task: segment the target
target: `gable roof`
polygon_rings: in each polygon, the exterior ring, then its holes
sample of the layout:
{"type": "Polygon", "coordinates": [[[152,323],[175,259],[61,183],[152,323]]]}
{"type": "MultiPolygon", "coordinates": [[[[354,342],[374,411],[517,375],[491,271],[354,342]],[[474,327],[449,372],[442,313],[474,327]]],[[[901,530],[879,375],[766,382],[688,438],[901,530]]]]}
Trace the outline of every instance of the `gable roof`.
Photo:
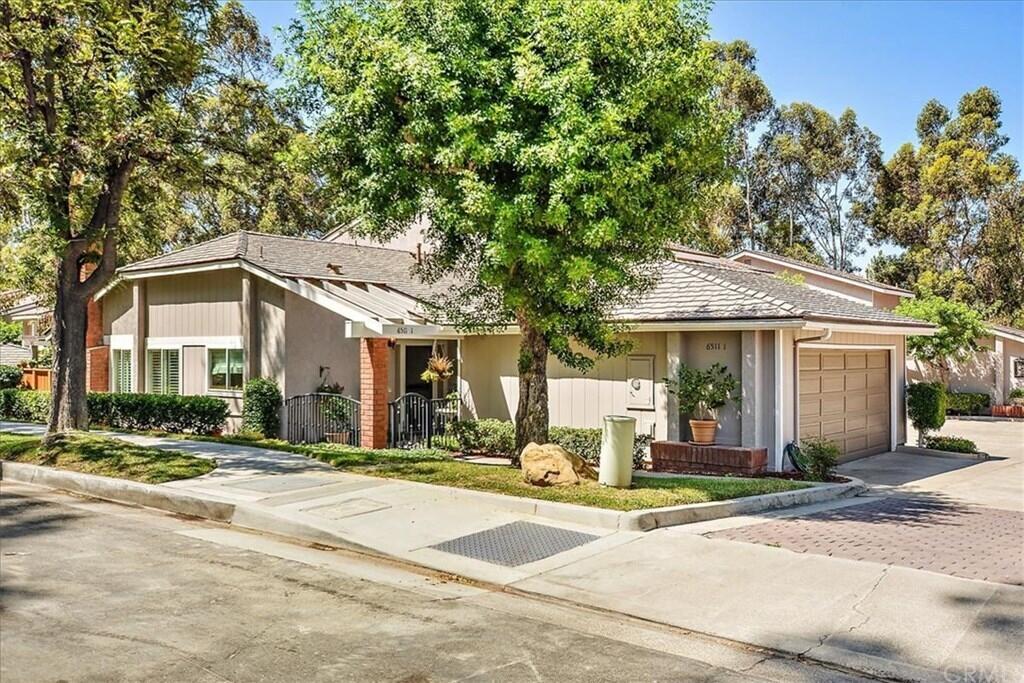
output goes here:
{"type": "Polygon", "coordinates": [[[826,266],[814,264],[773,253],[750,249],[742,249],[730,255],[729,259],[735,261],[745,256],[762,259],[801,270],[848,281],[878,291],[895,294],[904,297],[911,297],[915,295],[911,291],[879,282],[855,273],[851,273],[826,266]]]}
{"type": "MultiPolygon", "coordinates": [[[[356,321],[371,319],[384,324],[411,321],[429,325],[423,304],[451,285],[450,281],[428,285],[416,275],[417,256],[402,250],[279,236],[242,231],[125,266],[118,271],[122,276],[137,277],[195,267],[242,264],[279,279],[282,284],[356,321]]],[[[707,253],[681,248],[672,248],[673,259],[662,262],[655,287],[612,312],[612,318],[625,322],[784,320],[886,325],[927,330],[934,326],[818,290],[783,281],[769,271],[707,253]]]]}
{"type": "Polygon", "coordinates": [[[1012,339],[1020,342],[1024,342],[1024,330],[1019,329],[1004,325],[992,323],[986,323],[986,325],[996,336],[1000,336],[1012,339]]]}
{"type": "Polygon", "coordinates": [[[415,275],[416,255],[409,252],[380,247],[362,246],[244,231],[240,231],[122,267],[118,272],[124,274],[140,273],[171,268],[240,260],[268,271],[280,277],[326,281],[382,284],[422,300],[427,300],[439,286],[426,284],[415,275]]]}
{"type": "Polygon", "coordinates": [[[832,321],[931,329],[933,325],[808,287],[787,282],[768,272],[736,262],[699,253],[695,256],[675,249],[675,261],[663,263],[661,277],[655,287],[632,303],[615,310],[614,317],[623,321],[730,319],[801,319],[820,322],[832,321]]]}

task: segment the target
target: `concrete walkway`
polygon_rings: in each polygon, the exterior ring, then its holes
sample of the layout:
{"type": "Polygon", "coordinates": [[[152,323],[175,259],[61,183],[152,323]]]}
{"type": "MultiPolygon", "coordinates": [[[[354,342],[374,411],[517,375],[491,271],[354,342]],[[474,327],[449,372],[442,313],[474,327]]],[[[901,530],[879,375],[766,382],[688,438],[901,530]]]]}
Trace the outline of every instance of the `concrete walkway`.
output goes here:
{"type": "MultiPolygon", "coordinates": [[[[640,533],[560,523],[451,497],[444,488],[345,474],[300,456],[227,445],[117,434],[118,438],[218,459],[219,468],[209,475],[164,485],[214,500],[244,504],[250,512],[273,520],[283,534],[311,529],[388,556],[474,579],[820,660],[864,672],[913,680],[969,680],[968,672],[986,671],[986,681],[1020,681],[1024,675],[1024,588],[876,563],[792,552],[774,547],[705,536],[709,532],[870,502],[871,497],[640,533]],[[589,538],[573,548],[511,567],[430,547],[498,527],[522,531],[524,522],[561,530],[559,538],[589,538]]],[[[37,427],[0,422],[0,430],[32,433],[37,427]]],[[[464,545],[480,545],[482,537],[471,537],[464,545]]]]}

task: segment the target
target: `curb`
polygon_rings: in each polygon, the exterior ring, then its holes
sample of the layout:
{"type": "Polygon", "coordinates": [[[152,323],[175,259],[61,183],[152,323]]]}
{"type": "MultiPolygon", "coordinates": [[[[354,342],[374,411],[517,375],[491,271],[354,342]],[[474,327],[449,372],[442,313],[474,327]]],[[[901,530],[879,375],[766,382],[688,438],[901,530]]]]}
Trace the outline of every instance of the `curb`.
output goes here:
{"type": "Polygon", "coordinates": [[[991,459],[990,455],[984,452],[970,453],[963,453],[939,450],[909,445],[898,445],[895,451],[922,456],[943,458],[947,459],[968,460],[983,461],[991,459]]]}

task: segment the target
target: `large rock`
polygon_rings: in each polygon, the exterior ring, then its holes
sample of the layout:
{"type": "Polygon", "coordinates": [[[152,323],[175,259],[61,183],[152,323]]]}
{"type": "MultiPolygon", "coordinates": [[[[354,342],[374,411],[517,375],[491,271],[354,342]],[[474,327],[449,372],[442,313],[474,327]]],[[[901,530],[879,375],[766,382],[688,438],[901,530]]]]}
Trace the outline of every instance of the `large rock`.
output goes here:
{"type": "Polygon", "coordinates": [[[520,459],[521,467],[525,481],[536,486],[552,486],[575,485],[584,479],[596,479],[597,475],[593,468],[579,457],[568,452],[556,444],[543,444],[529,443],[522,451],[520,459]]]}

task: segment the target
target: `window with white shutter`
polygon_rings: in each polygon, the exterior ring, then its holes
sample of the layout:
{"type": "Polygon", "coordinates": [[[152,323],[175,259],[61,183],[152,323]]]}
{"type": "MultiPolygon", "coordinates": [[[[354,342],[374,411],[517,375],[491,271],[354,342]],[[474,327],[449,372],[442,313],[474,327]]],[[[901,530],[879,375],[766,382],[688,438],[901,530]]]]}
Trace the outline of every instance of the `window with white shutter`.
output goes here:
{"type": "Polygon", "coordinates": [[[165,394],[180,394],[180,374],[179,353],[178,349],[155,349],[149,351],[148,374],[148,384],[150,393],[165,394]]]}
{"type": "Polygon", "coordinates": [[[113,385],[112,390],[119,393],[132,392],[132,368],[131,355],[132,353],[130,349],[115,349],[113,352],[113,385]]]}

